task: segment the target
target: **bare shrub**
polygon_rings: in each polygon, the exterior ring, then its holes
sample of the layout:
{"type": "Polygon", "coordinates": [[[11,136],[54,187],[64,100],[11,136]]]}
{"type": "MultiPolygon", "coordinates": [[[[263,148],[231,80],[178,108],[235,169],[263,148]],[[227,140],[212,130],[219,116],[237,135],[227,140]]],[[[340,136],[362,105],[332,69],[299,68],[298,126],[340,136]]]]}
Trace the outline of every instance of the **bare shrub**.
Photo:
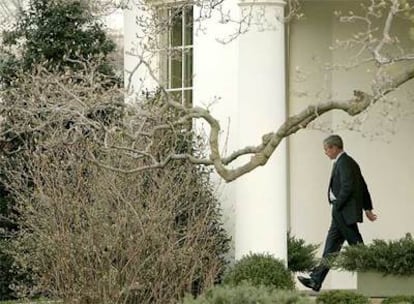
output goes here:
{"type": "Polygon", "coordinates": [[[112,149],[117,145],[124,147],[131,146],[154,157],[184,149],[193,154],[194,145],[188,140],[193,138],[185,128],[161,129],[151,137],[144,136],[152,128],[173,117],[175,113],[158,111],[157,102],[148,103],[139,117],[134,107],[116,105],[122,97],[118,89],[103,88],[102,83],[73,81],[75,75],[54,75],[42,71],[38,74],[20,81],[19,85],[8,91],[7,100],[13,100],[13,107],[4,102],[2,110],[17,119],[8,121],[8,128],[3,127],[3,133],[22,138],[22,142],[18,147],[11,145],[7,150],[8,157],[3,157],[2,165],[8,177],[10,189],[18,202],[16,208],[20,228],[14,246],[20,267],[32,271],[33,284],[14,287],[22,295],[45,294],[52,298],[62,299],[66,303],[175,303],[186,292],[200,293],[220,278],[224,264],[224,256],[228,249],[228,240],[221,226],[219,209],[209,181],[209,172],[192,164],[187,160],[177,160],[161,168],[127,174],[101,167],[90,159],[98,159],[104,163],[126,168],[145,164],[146,158],[125,149],[112,149]],[[105,135],[108,129],[117,130],[109,140],[105,135]],[[135,126],[136,137],[132,138],[132,129],[127,130],[125,126],[135,126]],[[133,120],[128,114],[133,112],[133,120]]]}

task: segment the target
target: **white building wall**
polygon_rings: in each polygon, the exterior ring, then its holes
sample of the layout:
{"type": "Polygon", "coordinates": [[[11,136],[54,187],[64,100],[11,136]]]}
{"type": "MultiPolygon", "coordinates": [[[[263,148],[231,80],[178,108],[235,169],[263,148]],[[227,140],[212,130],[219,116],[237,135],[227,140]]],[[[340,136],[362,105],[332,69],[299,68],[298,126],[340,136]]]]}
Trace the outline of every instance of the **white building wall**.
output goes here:
{"type": "MultiPolygon", "coordinates": [[[[319,131],[307,130],[302,130],[289,138],[290,198],[290,228],[292,234],[309,242],[321,245],[320,256],[324,240],[330,221],[330,212],[327,200],[327,192],[330,170],[330,163],[323,153],[322,140],[327,135],[319,131]]],[[[331,76],[320,69],[320,62],[330,62],[332,56],[328,48],[331,42],[332,30],[330,23],[332,11],[327,3],[311,3],[305,3],[304,12],[306,16],[303,20],[293,23],[289,27],[289,115],[294,115],[309,105],[318,102],[321,89],[327,86],[326,90],[330,93],[331,76]]],[[[324,119],[330,122],[332,114],[328,113],[324,119]]],[[[325,286],[329,286],[330,276],[326,278],[325,286]]]]}
{"type": "MultiPolygon", "coordinates": [[[[240,147],[250,146],[254,144],[259,144],[263,135],[274,131],[286,120],[285,39],[284,23],[279,21],[284,18],[284,1],[245,1],[240,4],[242,10],[250,12],[253,3],[252,19],[257,20],[258,24],[251,25],[248,32],[241,35],[239,39],[239,59],[238,88],[239,94],[238,103],[239,115],[238,140],[240,147]]],[[[287,262],[287,157],[286,144],[283,140],[276,151],[265,165],[236,180],[237,191],[236,195],[237,205],[236,211],[235,256],[237,260],[250,252],[259,253],[269,253],[287,262]]]]}
{"type": "MultiPolygon", "coordinates": [[[[301,131],[289,138],[289,185],[288,189],[290,209],[289,226],[293,234],[309,242],[321,244],[320,255],[330,221],[330,212],[327,200],[327,190],[331,165],[322,149],[322,141],[331,130],[343,136],[346,151],[358,161],[368,184],[379,219],[374,224],[366,221],[359,227],[367,244],[375,238],[393,239],[402,237],[406,232],[413,232],[414,225],[410,218],[414,212],[414,189],[411,184],[414,177],[414,142],[412,136],[414,121],[413,93],[411,88],[411,92],[399,92],[392,97],[402,104],[402,110],[393,114],[399,118],[391,125],[381,113],[381,105],[376,105],[361,124],[350,124],[360,130],[348,131],[351,119],[344,114],[336,111],[324,115],[310,128],[301,131]]],[[[293,115],[309,105],[324,100],[331,95],[335,98],[350,98],[354,89],[369,90],[371,71],[361,68],[346,72],[324,70],[325,63],[341,61],[345,58],[343,51],[330,52],[329,47],[337,37],[345,37],[349,32],[349,28],[337,22],[333,14],[334,10],[354,10],[355,1],[309,1],[304,4],[305,18],[290,25],[288,33],[289,47],[289,114],[293,115]]],[[[240,42],[236,39],[225,44],[216,41],[226,39],[234,32],[236,24],[220,24],[220,15],[213,15],[211,19],[195,27],[194,40],[194,104],[199,105],[211,105],[211,112],[220,120],[223,132],[221,136],[223,153],[240,148],[240,127],[247,122],[241,120],[239,102],[242,98],[240,88],[240,68],[243,63],[240,59],[240,42]]],[[[238,181],[226,185],[218,179],[221,186],[218,194],[223,202],[226,224],[230,232],[234,236],[238,181]]],[[[138,59],[127,52],[134,48],[138,51],[135,34],[138,30],[133,21],[137,12],[126,12],[125,36],[126,68],[132,70],[138,59]]],[[[333,271],[327,277],[324,288],[350,289],[356,286],[355,278],[349,273],[333,271]]],[[[132,80],[137,89],[148,86],[139,81],[146,78],[145,70],[140,70],[132,80]]],[[[239,10],[237,0],[228,0],[226,10],[236,14],[239,10]]],[[[263,191],[251,187],[251,197],[261,197],[263,191]]],[[[195,19],[201,14],[195,9],[195,19]]],[[[408,28],[401,24],[400,31],[408,28]]],[[[273,131],[280,125],[275,123],[273,131]]],[[[252,222],[246,222],[246,227],[250,226],[252,222]]]]}
{"type": "MultiPolygon", "coordinates": [[[[227,41],[230,36],[237,30],[234,24],[223,24],[218,21],[222,18],[218,12],[213,10],[211,18],[200,20],[203,13],[198,6],[194,8],[194,19],[199,21],[194,28],[193,39],[194,43],[193,88],[193,100],[195,105],[204,107],[209,106],[213,115],[220,121],[222,131],[220,135],[221,145],[221,151],[223,155],[237,148],[238,112],[237,104],[238,98],[237,86],[238,82],[238,40],[227,41]]],[[[223,209],[225,227],[231,236],[235,236],[235,183],[226,184],[220,177],[214,176],[218,189],[217,193],[223,209]]],[[[237,0],[225,1],[224,9],[233,12],[232,18],[239,18],[237,0]]],[[[196,127],[202,132],[209,132],[208,124],[197,120],[196,127]]],[[[231,254],[234,255],[234,246],[231,254]]]]}
{"type": "MultiPolygon", "coordinates": [[[[327,200],[327,193],[331,164],[323,152],[322,141],[329,133],[329,128],[343,137],[346,151],[359,162],[372,196],[375,210],[380,218],[374,224],[366,220],[359,226],[366,244],[377,238],[386,239],[397,239],[414,230],[414,224],[410,219],[414,211],[414,189],[411,185],[414,178],[414,162],[412,158],[414,147],[412,136],[414,121],[411,116],[414,114],[413,91],[408,83],[405,90],[391,96],[402,106],[402,110],[395,109],[388,115],[379,114],[385,106],[379,104],[372,107],[365,120],[359,124],[342,112],[335,111],[321,117],[313,129],[304,130],[291,137],[289,141],[290,155],[290,187],[291,227],[293,234],[314,243],[324,243],[330,220],[330,211],[327,200]],[[394,125],[387,120],[390,116],[398,117],[394,125]],[[355,131],[348,131],[350,125],[355,131]]],[[[328,49],[335,39],[348,37],[351,29],[355,29],[355,25],[347,25],[337,22],[333,14],[333,10],[349,11],[358,9],[353,1],[334,1],[329,3],[322,1],[305,2],[304,12],[307,19],[292,24],[290,34],[290,114],[294,114],[309,104],[325,100],[326,95],[331,94],[334,99],[342,99],[351,98],[354,89],[370,91],[370,83],[372,68],[362,67],[348,71],[324,72],[321,68],[328,62],[344,62],[349,55],[343,50],[332,52],[328,49]],[[297,79],[307,76],[305,82],[297,79]]],[[[351,289],[356,286],[355,278],[351,274],[344,272],[332,271],[325,281],[324,288],[351,289]]],[[[400,32],[406,34],[408,26],[401,24],[397,27],[400,32]]],[[[406,35],[404,41],[410,41],[406,35]]]]}
{"type": "Polygon", "coordinates": [[[150,91],[156,89],[161,84],[158,73],[152,73],[158,70],[159,65],[158,54],[156,51],[157,45],[150,34],[149,36],[142,27],[138,25],[136,21],[138,16],[142,23],[146,23],[151,24],[152,14],[152,10],[145,9],[133,3],[128,2],[128,6],[124,11],[123,25],[124,33],[124,59],[125,73],[124,71],[125,85],[129,94],[127,100],[132,101],[136,99],[137,95],[145,91],[150,91]]]}
{"type": "MultiPolygon", "coordinates": [[[[220,10],[209,11],[206,7],[194,9],[194,38],[193,103],[197,106],[209,107],[213,115],[220,120],[222,131],[221,137],[222,155],[226,156],[235,150],[248,146],[260,144],[262,134],[272,131],[284,121],[286,115],[284,41],[284,24],[276,20],[283,17],[284,1],[277,0],[249,3],[230,0],[224,2],[220,10]],[[250,26],[248,32],[239,36],[240,5],[250,12],[254,22],[259,22],[260,27],[250,26]],[[223,12],[225,18],[233,21],[223,22],[223,12]]],[[[287,250],[286,243],[287,202],[286,149],[279,149],[277,160],[275,155],[266,166],[228,185],[224,185],[218,177],[217,182],[223,185],[219,189],[225,216],[226,224],[235,242],[235,255],[237,259],[249,253],[268,253],[286,261],[287,250]]],[[[147,46],[151,40],[135,38],[142,35],[142,29],[134,23],[136,16],[142,17],[145,13],[133,7],[125,13],[125,51],[126,83],[131,86],[131,92],[138,93],[153,86],[157,76],[148,72],[147,66],[139,64],[143,59],[149,62],[153,68],[157,71],[157,55],[147,46]]],[[[200,132],[209,133],[208,125],[197,121],[196,129],[206,128],[200,132]]],[[[285,148],[284,143],[280,147],[285,148]]]]}
{"type": "MultiPolygon", "coordinates": [[[[234,37],[238,32],[238,23],[221,24],[221,14],[213,14],[212,18],[197,25],[194,40],[194,104],[199,105],[206,105],[217,99],[210,111],[221,121],[223,155],[246,146],[256,145],[260,143],[262,134],[273,131],[286,117],[285,94],[284,25],[275,18],[283,16],[284,1],[272,1],[251,3],[235,1],[226,1],[224,11],[230,11],[234,14],[230,18],[238,21],[240,10],[246,8],[250,13],[253,3],[252,19],[258,18],[261,25],[268,22],[263,30],[251,25],[248,32],[234,37]],[[217,41],[228,41],[223,44],[217,41]]],[[[283,143],[280,149],[265,166],[221,188],[221,202],[227,216],[227,224],[235,243],[235,254],[236,260],[249,253],[269,253],[286,261],[287,182],[286,169],[286,151],[283,143]]],[[[194,15],[196,20],[201,14],[197,9],[194,15]]]]}

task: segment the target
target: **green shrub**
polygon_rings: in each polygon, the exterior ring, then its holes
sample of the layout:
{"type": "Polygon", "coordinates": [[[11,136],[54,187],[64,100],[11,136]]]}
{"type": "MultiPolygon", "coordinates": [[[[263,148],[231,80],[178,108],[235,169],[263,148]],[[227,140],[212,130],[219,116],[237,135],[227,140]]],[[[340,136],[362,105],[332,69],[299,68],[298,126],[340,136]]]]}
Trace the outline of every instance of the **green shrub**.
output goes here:
{"type": "Polygon", "coordinates": [[[414,304],[414,296],[409,296],[402,295],[398,296],[395,296],[387,298],[383,300],[382,304],[414,304]]]}
{"type": "Polygon", "coordinates": [[[321,304],[368,304],[369,302],[368,298],[360,294],[349,291],[339,290],[335,290],[337,291],[332,291],[324,292],[319,295],[316,300],[316,303],[321,304]]]}
{"type": "Polygon", "coordinates": [[[9,287],[9,284],[11,284],[13,277],[12,270],[13,258],[6,251],[9,243],[7,239],[0,239],[0,301],[5,300],[12,299],[12,291],[9,287]]]}
{"type": "Polygon", "coordinates": [[[288,233],[288,269],[293,272],[304,272],[309,271],[316,266],[317,262],[315,255],[319,245],[313,244],[306,244],[304,239],[296,238],[288,233]]]}
{"type": "Polygon", "coordinates": [[[414,241],[411,234],[407,233],[405,237],[397,240],[388,241],[380,240],[374,240],[372,244],[368,245],[361,244],[356,246],[348,246],[341,252],[333,264],[334,267],[351,271],[358,271],[362,272],[369,271],[376,271],[384,274],[397,275],[404,275],[408,276],[414,274],[414,241]]]}
{"type": "Polygon", "coordinates": [[[12,287],[14,285],[17,283],[21,283],[30,284],[30,277],[27,273],[23,273],[16,268],[15,263],[15,256],[10,252],[12,241],[12,239],[7,237],[3,234],[0,234],[0,299],[0,303],[3,304],[1,301],[12,300],[17,298],[16,294],[12,287]]]}
{"type": "Polygon", "coordinates": [[[224,278],[224,284],[237,285],[245,281],[246,281],[255,286],[263,285],[273,287],[280,289],[294,289],[295,284],[294,283],[291,272],[286,268],[283,262],[275,258],[269,254],[248,254],[234,264],[224,278]]]}
{"type": "Polygon", "coordinates": [[[254,286],[247,284],[242,284],[238,286],[218,286],[211,289],[202,295],[195,299],[190,296],[184,298],[183,304],[250,304],[254,303],[261,304],[307,304],[312,303],[309,299],[293,291],[278,290],[263,286],[254,286]]]}
{"type": "Polygon", "coordinates": [[[99,72],[109,76],[114,74],[113,68],[110,63],[109,56],[115,49],[116,45],[106,34],[104,25],[94,16],[90,13],[86,5],[81,1],[76,0],[66,1],[30,0],[20,12],[18,21],[10,31],[4,32],[1,41],[3,48],[0,54],[0,84],[5,85],[11,85],[18,76],[17,72],[21,70],[28,73],[34,70],[37,64],[42,63],[49,71],[58,70],[63,71],[68,68],[74,70],[83,69],[83,63],[90,63],[99,61],[99,72]],[[17,48],[20,52],[14,52],[17,48]]]}

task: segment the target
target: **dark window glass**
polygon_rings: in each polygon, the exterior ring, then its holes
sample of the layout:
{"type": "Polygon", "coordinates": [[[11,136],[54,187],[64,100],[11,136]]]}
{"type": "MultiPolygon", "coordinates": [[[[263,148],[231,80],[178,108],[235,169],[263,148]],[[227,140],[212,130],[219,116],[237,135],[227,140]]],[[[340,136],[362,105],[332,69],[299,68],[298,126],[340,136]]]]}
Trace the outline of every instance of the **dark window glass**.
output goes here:
{"type": "Polygon", "coordinates": [[[185,90],[184,93],[184,98],[183,102],[184,106],[188,107],[192,107],[192,96],[193,98],[192,93],[193,93],[191,89],[189,90],[185,90]]]}
{"type": "Polygon", "coordinates": [[[167,53],[161,54],[161,72],[165,73],[163,79],[167,89],[174,100],[190,107],[192,106],[193,64],[193,7],[182,7],[178,8],[167,8],[165,11],[165,16],[169,16],[170,27],[168,32],[163,36],[169,40],[164,42],[167,47],[167,53]]]}
{"type": "Polygon", "coordinates": [[[184,45],[188,46],[193,44],[193,9],[192,7],[190,8],[186,8],[185,11],[185,24],[184,28],[185,38],[184,45]]]}
{"type": "Polygon", "coordinates": [[[184,83],[184,87],[192,87],[193,69],[193,49],[191,48],[187,48],[189,49],[185,49],[184,54],[184,77],[185,75],[184,83]]]}
{"type": "Polygon", "coordinates": [[[171,59],[171,77],[170,88],[182,88],[183,84],[182,83],[182,57],[180,56],[173,56],[171,59]]]}
{"type": "Polygon", "coordinates": [[[174,9],[176,10],[171,10],[171,20],[172,24],[171,33],[171,46],[173,47],[182,46],[183,42],[182,36],[183,34],[183,19],[182,10],[180,9],[174,9]]]}

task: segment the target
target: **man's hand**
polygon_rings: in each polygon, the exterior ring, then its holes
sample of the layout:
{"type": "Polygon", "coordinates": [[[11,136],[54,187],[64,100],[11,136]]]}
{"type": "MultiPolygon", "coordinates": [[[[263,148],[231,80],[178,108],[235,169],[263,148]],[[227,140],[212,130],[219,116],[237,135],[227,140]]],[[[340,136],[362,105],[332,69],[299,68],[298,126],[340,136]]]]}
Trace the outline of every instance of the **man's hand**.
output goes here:
{"type": "Polygon", "coordinates": [[[365,210],[366,217],[371,221],[373,221],[377,220],[377,215],[375,213],[374,214],[372,210],[365,210]]]}

